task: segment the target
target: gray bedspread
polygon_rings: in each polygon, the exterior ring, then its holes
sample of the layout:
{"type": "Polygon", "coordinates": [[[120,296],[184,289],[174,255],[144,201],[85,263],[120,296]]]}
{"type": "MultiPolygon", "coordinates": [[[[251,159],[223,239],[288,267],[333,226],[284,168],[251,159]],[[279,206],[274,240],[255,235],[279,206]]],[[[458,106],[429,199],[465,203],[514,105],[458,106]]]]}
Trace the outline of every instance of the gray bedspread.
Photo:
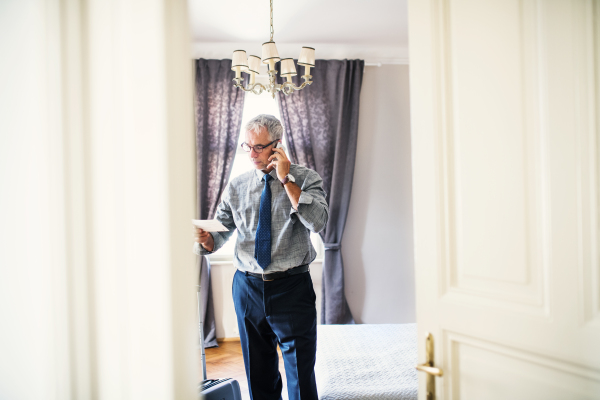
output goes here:
{"type": "Polygon", "coordinates": [[[417,361],[417,351],[416,324],[366,324],[362,325],[318,325],[317,353],[315,371],[320,400],[360,399],[365,400],[375,399],[382,400],[386,399],[417,400],[417,374],[415,368],[417,361]]]}

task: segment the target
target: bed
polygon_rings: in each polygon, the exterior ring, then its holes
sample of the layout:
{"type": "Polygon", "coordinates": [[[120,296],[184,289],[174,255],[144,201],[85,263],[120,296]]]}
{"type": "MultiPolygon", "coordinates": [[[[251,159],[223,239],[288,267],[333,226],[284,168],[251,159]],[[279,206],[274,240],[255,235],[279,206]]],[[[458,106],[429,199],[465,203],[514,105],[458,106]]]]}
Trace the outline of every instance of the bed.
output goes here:
{"type": "Polygon", "coordinates": [[[367,400],[372,399],[385,400],[390,399],[417,400],[417,374],[415,368],[417,361],[417,337],[416,324],[385,324],[381,325],[365,324],[363,325],[318,325],[317,350],[315,370],[319,400],[367,400]]]}

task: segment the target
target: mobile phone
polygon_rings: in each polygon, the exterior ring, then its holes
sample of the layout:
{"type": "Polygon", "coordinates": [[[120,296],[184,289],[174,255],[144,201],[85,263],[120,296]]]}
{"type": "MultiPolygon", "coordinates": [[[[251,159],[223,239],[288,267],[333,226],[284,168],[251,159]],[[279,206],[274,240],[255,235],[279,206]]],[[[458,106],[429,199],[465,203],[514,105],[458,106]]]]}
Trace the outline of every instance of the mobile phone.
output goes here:
{"type": "MultiPolygon", "coordinates": [[[[282,149],[284,152],[288,152],[287,151],[285,147],[286,146],[283,146],[282,142],[278,142],[275,147],[276,148],[282,149]]],[[[275,155],[278,153],[272,150],[272,154],[275,155]]],[[[272,159],[274,160],[273,161],[277,160],[277,157],[276,157],[272,159]]]]}
{"type": "Polygon", "coordinates": [[[282,142],[278,142],[276,146],[274,147],[282,149],[284,152],[288,152],[287,151],[285,147],[282,142]]]}

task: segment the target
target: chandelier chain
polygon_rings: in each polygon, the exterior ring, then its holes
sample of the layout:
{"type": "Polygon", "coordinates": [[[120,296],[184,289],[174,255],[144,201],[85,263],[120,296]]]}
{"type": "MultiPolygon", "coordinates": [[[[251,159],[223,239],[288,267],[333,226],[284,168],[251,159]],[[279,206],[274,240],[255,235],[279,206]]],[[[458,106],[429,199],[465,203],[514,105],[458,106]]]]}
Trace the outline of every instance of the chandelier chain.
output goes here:
{"type": "Polygon", "coordinates": [[[273,23],[273,0],[270,0],[270,40],[272,43],[273,39],[274,32],[273,23]]]}

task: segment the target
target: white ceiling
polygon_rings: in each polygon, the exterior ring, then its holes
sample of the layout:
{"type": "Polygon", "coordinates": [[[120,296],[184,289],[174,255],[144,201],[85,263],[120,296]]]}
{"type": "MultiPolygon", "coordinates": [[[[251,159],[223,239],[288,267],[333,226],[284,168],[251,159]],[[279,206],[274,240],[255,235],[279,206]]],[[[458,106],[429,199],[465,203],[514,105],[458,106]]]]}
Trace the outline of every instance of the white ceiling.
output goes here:
{"type": "MultiPolygon", "coordinates": [[[[361,58],[368,62],[407,63],[408,57],[407,0],[308,0],[302,1],[274,0],[274,39],[282,57],[298,57],[301,46],[315,47],[317,58],[361,58]]],[[[233,50],[244,49],[250,54],[261,55],[261,44],[269,40],[269,0],[188,0],[191,26],[194,44],[193,53],[194,58],[231,58],[233,50]]]]}

